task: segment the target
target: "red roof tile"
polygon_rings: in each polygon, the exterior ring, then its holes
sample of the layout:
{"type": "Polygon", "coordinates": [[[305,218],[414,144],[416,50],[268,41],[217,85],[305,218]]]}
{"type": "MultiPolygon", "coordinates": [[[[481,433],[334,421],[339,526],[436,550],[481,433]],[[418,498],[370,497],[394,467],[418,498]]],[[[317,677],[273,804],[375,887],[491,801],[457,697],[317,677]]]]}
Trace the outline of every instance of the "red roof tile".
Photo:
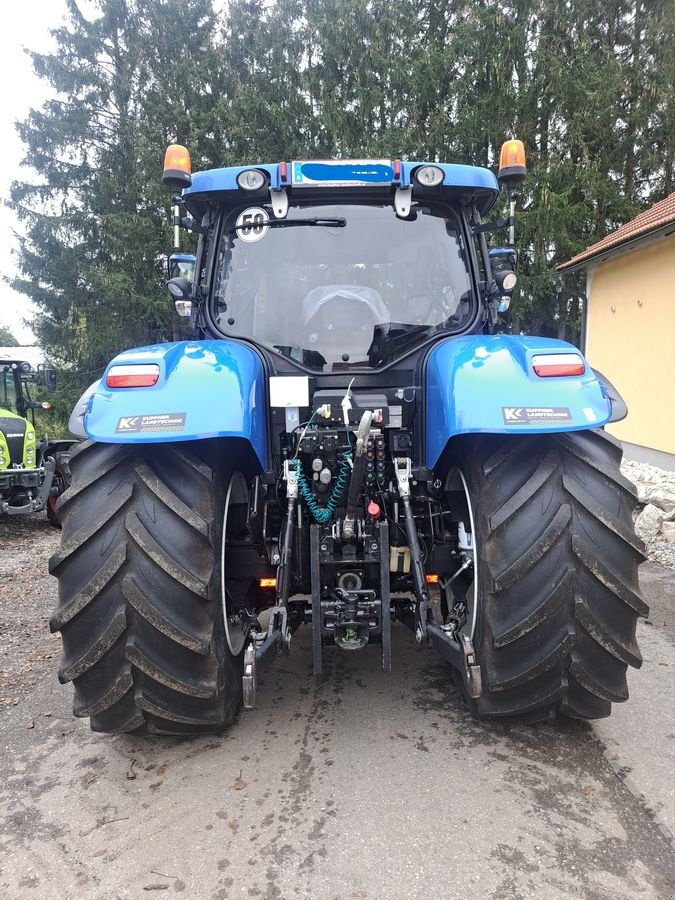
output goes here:
{"type": "Polygon", "coordinates": [[[558,266],[557,271],[563,271],[595,257],[607,251],[638,237],[646,235],[672,222],[675,223],[675,192],[643,212],[633,219],[608,235],[568,261],[558,266]]]}

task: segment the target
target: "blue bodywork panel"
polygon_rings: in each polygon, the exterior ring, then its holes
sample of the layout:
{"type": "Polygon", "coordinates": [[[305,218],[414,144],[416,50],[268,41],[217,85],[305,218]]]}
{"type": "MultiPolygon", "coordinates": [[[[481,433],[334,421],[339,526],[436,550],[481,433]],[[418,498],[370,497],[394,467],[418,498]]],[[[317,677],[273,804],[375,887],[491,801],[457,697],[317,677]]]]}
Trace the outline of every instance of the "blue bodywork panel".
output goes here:
{"type": "Polygon", "coordinates": [[[567,352],[579,353],[578,349],[564,341],[546,338],[499,335],[491,336],[476,335],[445,340],[433,347],[427,359],[425,400],[426,414],[426,466],[434,469],[450,437],[471,433],[527,434],[586,430],[607,424],[611,414],[611,404],[604,387],[587,364],[583,376],[541,377],[534,372],[531,361],[534,355],[567,352]]]}
{"type": "Polygon", "coordinates": [[[91,399],[83,421],[86,435],[96,441],[111,443],[160,443],[219,437],[240,437],[249,441],[262,467],[267,469],[267,413],[264,369],[259,355],[249,347],[229,340],[203,340],[162,344],[124,351],[112,360],[91,399]],[[110,366],[157,364],[160,370],[158,383],[151,387],[107,388],[105,382],[110,366]]]}
{"type": "Polygon", "coordinates": [[[464,189],[468,192],[476,191],[479,210],[486,212],[499,194],[499,184],[493,172],[486,168],[457,164],[414,162],[401,162],[400,177],[396,178],[393,173],[393,164],[389,166],[379,161],[373,161],[369,166],[373,171],[372,177],[364,176],[362,163],[352,164],[347,160],[342,164],[330,166],[319,161],[304,161],[286,164],[286,177],[282,179],[282,172],[280,163],[251,166],[227,167],[193,173],[191,186],[183,191],[183,196],[187,198],[204,194],[230,192],[239,196],[241,202],[255,199],[255,195],[239,188],[235,179],[241,172],[254,167],[268,173],[270,189],[275,190],[288,188],[291,192],[300,191],[306,196],[318,188],[323,177],[328,184],[337,178],[342,180],[346,188],[350,182],[369,181],[376,186],[407,187],[413,184],[412,175],[415,169],[423,165],[433,165],[444,171],[443,185],[437,189],[442,196],[442,188],[464,189]],[[299,165],[309,178],[318,179],[312,188],[292,182],[293,173],[299,165]]]}

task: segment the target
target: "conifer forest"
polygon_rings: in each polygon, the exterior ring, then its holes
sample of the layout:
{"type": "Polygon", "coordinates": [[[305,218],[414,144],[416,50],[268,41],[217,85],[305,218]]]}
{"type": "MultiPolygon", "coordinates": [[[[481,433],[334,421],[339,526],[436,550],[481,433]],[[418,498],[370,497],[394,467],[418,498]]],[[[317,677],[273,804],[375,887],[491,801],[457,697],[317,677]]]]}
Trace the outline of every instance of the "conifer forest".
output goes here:
{"type": "Polygon", "coordinates": [[[165,145],[179,141],[191,150],[193,169],[304,158],[345,157],[438,160],[496,167],[501,142],[511,136],[525,141],[529,173],[520,199],[517,232],[521,262],[519,290],[503,329],[578,339],[583,279],[561,281],[554,268],[675,189],[675,4],[670,0],[317,0],[99,0],[85,4],[70,0],[50,54],[31,53],[35,71],[48,86],[50,99],[18,125],[30,174],[13,185],[10,201],[23,232],[14,287],[30,297],[38,311],[34,325],[37,340],[63,366],[62,405],[72,404],[119,349],[186,336],[165,290],[166,255],[171,252],[169,198],[160,181],[165,145]]]}

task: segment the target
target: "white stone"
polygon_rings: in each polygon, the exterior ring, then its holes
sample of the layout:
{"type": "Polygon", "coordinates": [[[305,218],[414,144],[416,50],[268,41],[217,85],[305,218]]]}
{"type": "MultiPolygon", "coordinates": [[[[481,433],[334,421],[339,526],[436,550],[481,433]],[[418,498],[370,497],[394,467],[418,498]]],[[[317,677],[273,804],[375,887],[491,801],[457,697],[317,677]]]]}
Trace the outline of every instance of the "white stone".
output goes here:
{"type": "Polygon", "coordinates": [[[653,488],[648,497],[649,503],[669,514],[675,511],[675,487],[664,483],[653,488]]]}
{"type": "Polygon", "coordinates": [[[639,480],[634,482],[638,494],[638,498],[641,503],[645,503],[648,499],[650,494],[655,487],[655,483],[652,481],[643,481],[639,480]]]}
{"type": "Polygon", "coordinates": [[[675,569],[675,543],[672,526],[675,522],[675,505],[669,513],[664,508],[675,494],[675,471],[668,471],[646,464],[628,460],[624,460],[621,466],[622,474],[635,483],[641,505],[647,504],[643,510],[637,509],[635,514],[636,530],[646,545],[646,551],[650,559],[665,566],[675,569]],[[644,496],[648,492],[653,496],[644,496]]]}
{"type": "Polygon", "coordinates": [[[655,537],[659,531],[664,519],[663,511],[650,503],[643,510],[637,518],[635,524],[637,535],[647,542],[655,537]]]}

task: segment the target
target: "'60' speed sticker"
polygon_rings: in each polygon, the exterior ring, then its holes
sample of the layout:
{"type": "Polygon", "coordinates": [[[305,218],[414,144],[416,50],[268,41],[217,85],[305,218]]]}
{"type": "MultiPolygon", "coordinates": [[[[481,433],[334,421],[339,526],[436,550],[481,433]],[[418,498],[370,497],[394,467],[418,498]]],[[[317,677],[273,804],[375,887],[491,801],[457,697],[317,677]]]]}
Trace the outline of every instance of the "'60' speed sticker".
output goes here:
{"type": "Polygon", "coordinates": [[[238,215],[235,226],[237,236],[243,241],[248,242],[254,242],[263,238],[267,233],[269,229],[269,217],[266,211],[261,208],[248,208],[238,215]]]}

